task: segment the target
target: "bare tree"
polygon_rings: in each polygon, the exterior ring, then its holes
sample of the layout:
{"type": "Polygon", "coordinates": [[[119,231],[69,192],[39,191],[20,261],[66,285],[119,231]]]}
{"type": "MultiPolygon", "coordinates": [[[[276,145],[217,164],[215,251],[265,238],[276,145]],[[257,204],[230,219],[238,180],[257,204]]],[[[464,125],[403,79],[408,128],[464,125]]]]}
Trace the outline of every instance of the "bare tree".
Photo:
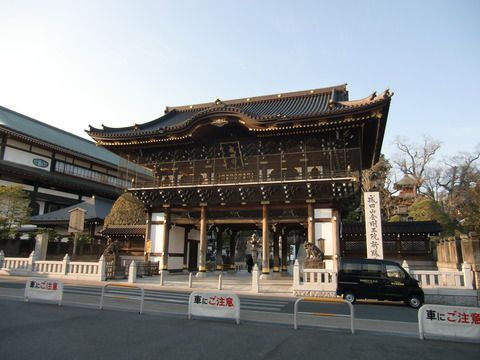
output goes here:
{"type": "Polygon", "coordinates": [[[393,160],[394,163],[404,175],[408,175],[415,180],[416,184],[417,193],[423,194],[433,198],[433,195],[429,189],[424,186],[427,181],[428,176],[433,174],[428,171],[436,153],[440,147],[440,142],[424,135],[422,144],[412,143],[405,139],[400,137],[396,138],[395,142],[400,153],[393,160]]]}
{"type": "Polygon", "coordinates": [[[445,161],[443,170],[436,179],[436,184],[444,191],[444,195],[442,202],[445,209],[453,218],[459,218],[462,207],[466,204],[470,189],[480,180],[480,172],[477,166],[480,155],[480,150],[473,153],[461,153],[445,161]]]}
{"type": "Polygon", "coordinates": [[[372,167],[362,172],[362,183],[363,191],[367,192],[370,191],[379,191],[381,198],[382,213],[387,220],[392,216],[395,206],[392,196],[396,191],[392,190],[392,181],[390,177],[390,171],[392,167],[388,159],[385,158],[384,154],[381,154],[378,162],[372,167]]]}

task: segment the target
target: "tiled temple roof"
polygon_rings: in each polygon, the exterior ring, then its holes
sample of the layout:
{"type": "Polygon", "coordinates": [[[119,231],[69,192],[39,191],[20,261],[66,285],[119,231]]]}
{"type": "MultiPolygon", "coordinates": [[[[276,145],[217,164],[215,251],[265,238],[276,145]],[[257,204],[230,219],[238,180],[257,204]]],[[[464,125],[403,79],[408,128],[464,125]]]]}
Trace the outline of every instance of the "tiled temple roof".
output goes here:
{"type": "Polygon", "coordinates": [[[117,128],[108,127],[103,125],[101,129],[90,126],[89,135],[98,141],[102,139],[117,139],[136,138],[155,135],[167,135],[189,127],[192,123],[210,115],[235,114],[247,120],[258,127],[268,127],[286,124],[293,120],[298,122],[306,118],[326,118],[343,115],[380,104],[389,102],[392,95],[388,89],[378,96],[375,92],[364,99],[349,101],[347,88],[344,84],[326,88],[272,95],[223,101],[218,99],[213,102],[194,105],[167,107],[164,115],[152,121],[127,127],[117,128]]]}

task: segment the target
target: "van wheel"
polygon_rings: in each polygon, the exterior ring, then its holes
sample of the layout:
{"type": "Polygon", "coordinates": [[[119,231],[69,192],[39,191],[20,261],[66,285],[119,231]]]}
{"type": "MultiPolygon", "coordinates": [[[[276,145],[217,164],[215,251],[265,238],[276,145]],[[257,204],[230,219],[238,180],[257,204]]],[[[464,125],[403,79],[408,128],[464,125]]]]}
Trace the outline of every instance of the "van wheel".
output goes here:
{"type": "Polygon", "coordinates": [[[408,305],[413,308],[416,309],[418,309],[422,304],[422,302],[420,298],[416,295],[411,295],[408,299],[408,305]]]}
{"type": "Polygon", "coordinates": [[[343,294],[343,299],[348,302],[353,304],[356,300],[356,297],[354,293],[349,291],[343,294]]]}

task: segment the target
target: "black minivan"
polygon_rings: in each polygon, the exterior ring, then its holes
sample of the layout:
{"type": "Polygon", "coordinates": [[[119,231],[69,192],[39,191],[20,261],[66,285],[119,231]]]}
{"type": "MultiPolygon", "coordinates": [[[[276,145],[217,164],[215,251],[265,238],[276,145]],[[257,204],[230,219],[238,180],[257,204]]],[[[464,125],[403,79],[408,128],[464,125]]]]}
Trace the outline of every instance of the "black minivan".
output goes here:
{"type": "Polygon", "coordinates": [[[337,285],[337,295],[343,296],[346,301],[353,303],[357,299],[366,298],[382,300],[392,300],[403,301],[410,306],[414,308],[419,308],[424,301],[424,295],[423,291],[419,286],[418,281],[414,279],[397,263],[392,261],[371,259],[356,259],[340,258],[339,265],[337,285]]]}

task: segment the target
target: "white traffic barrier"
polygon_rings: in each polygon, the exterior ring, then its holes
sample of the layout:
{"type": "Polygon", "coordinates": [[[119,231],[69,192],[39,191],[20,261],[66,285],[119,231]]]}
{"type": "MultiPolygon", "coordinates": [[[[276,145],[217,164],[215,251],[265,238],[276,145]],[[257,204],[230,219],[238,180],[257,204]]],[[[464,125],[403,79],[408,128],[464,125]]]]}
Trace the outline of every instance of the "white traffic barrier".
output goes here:
{"type": "Polygon", "coordinates": [[[192,292],[189,297],[188,314],[188,319],[190,320],[192,316],[198,316],[222,318],[230,318],[235,319],[237,326],[240,322],[240,300],[236,294],[229,294],[217,292],[192,292]]]}
{"type": "Polygon", "coordinates": [[[189,276],[189,288],[192,288],[193,284],[192,286],[192,274],[190,271],[189,276]]]}
{"type": "Polygon", "coordinates": [[[63,282],[58,280],[41,278],[30,278],[26,283],[24,297],[24,301],[28,302],[30,300],[34,299],[40,300],[57,302],[60,307],[62,305],[63,295],[63,282]]]}
{"type": "Polygon", "coordinates": [[[464,340],[480,342],[480,308],[476,307],[466,307],[442,305],[425,304],[419,309],[418,313],[419,335],[422,340],[428,337],[440,337],[455,340],[464,340]]]}
{"type": "Polygon", "coordinates": [[[111,283],[105,284],[102,288],[102,290],[99,308],[101,310],[103,309],[104,299],[106,297],[123,300],[138,300],[140,303],[139,314],[143,314],[144,298],[144,291],[143,287],[138,286],[119,283],[111,283]],[[117,293],[108,293],[108,289],[115,288],[121,288],[136,289],[140,290],[140,295],[130,295],[132,294],[124,295],[120,295],[117,293]]]}
{"type": "Polygon", "coordinates": [[[297,318],[298,314],[305,315],[321,316],[336,317],[349,318],[351,319],[350,324],[350,329],[352,334],[356,333],[355,332],[354,323],[355,316],[354,315],[354,309],[351,303],[344,300],[332,298],[315,298],[312,297],[308,298],[298,298],[294,304],[294,329],[296,330],[298,327],[298,323],[297,318]],[[302,301],[310,302],[333,303],[343,303],[348,305],[350,311],[350,315],[331,313],[306,312],[298,312],[298,304],[302,301]]]}

